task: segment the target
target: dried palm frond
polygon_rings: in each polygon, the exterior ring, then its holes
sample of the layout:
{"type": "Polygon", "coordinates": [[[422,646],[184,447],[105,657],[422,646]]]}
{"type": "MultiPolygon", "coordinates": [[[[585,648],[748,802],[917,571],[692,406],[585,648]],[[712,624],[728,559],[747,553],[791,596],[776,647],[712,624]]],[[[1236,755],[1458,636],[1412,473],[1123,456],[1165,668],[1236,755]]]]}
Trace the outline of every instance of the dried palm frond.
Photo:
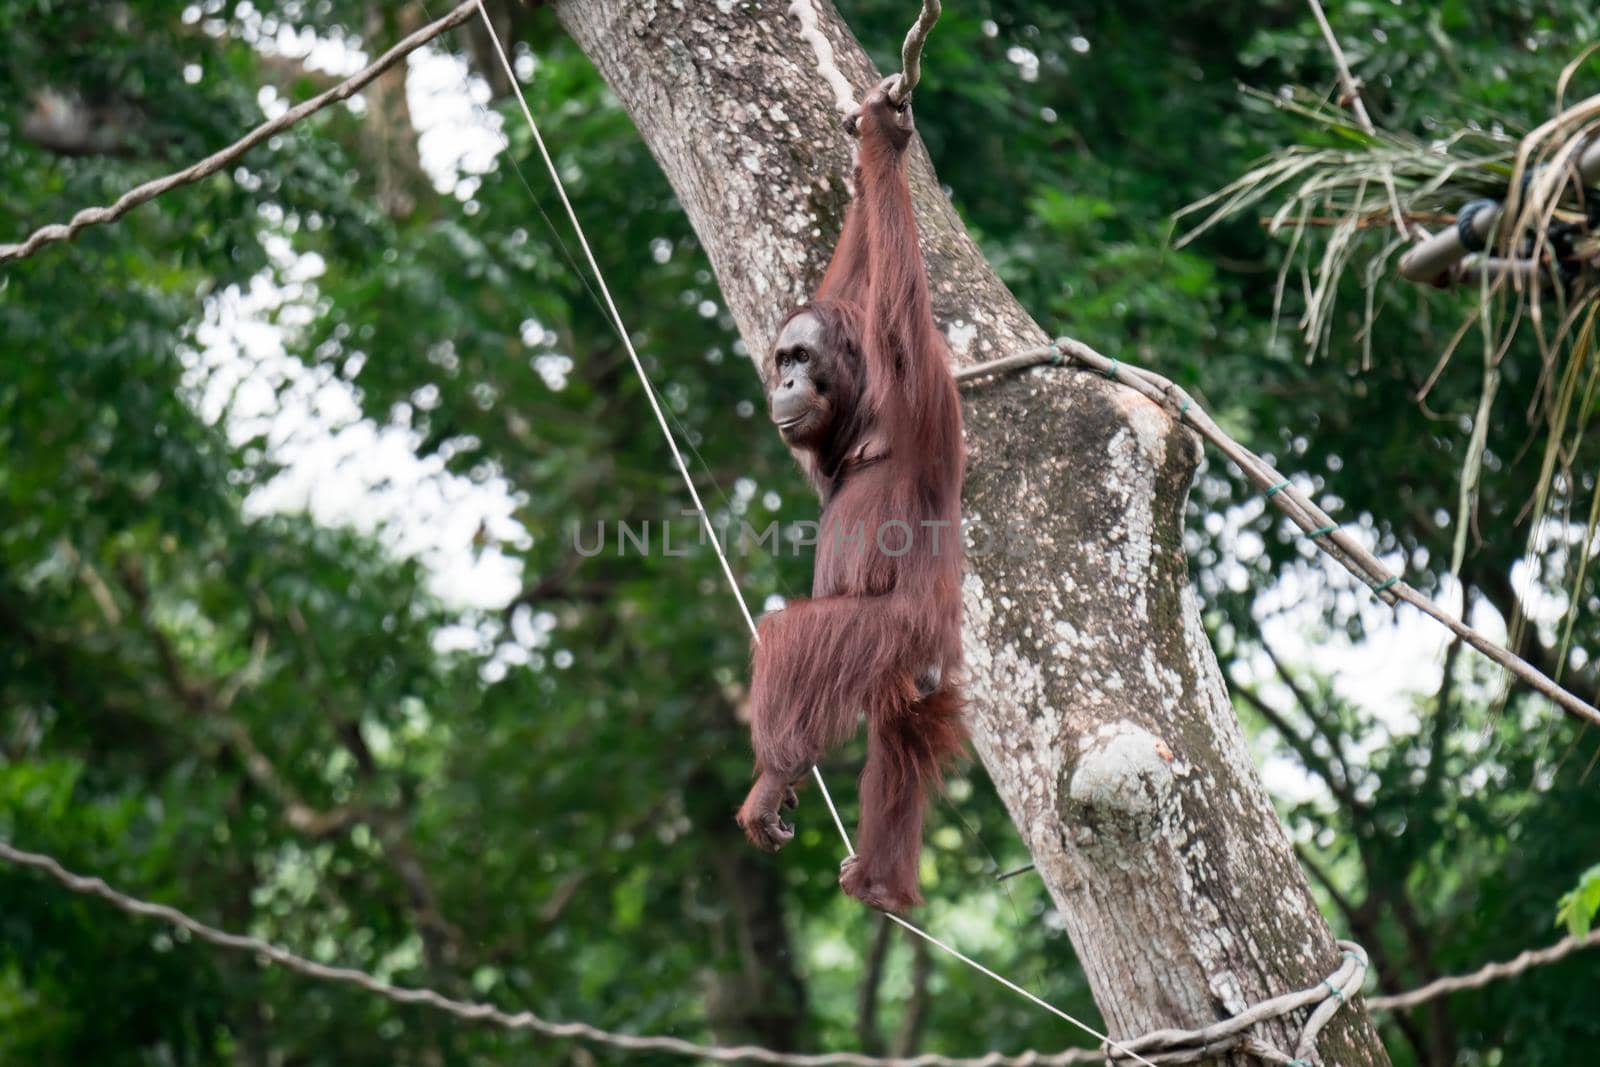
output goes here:
{"type": "MultiPolygon", "coordinates": [[[[1523,135],[1472,126],[1432,139],[1362,127],[1335,103],[1292,88],[1274,95],[1245,90],[1252,98],[1304,119],[1310,143],[1291,145],[1257,162],[1231,183],[1177,213],[1181,247],[1222,221],[1250,211],[1287,243],[1274,300],[1278,312],[1291,285],[1298,284],[1302,307],[1297,325],[1308,361],[1327,349],[1337,297],[1346,278],[1357,281],[1365,297],[1360,332],[1363,368],[1370,366],[1372,328],[1384,288],[1398,280],[1389,267],[1395,255],[1433,229],[1452,225],[1462,204],[1485,197],[1502,203],[1498,221],[1477,266],[1454,271],[1449,282],[1472,281],[1460,324],[1446,342],[1416,399],[1423,402],[1464,340],[1476,333],[1482,346],[1479,396],[1461,477],[1452,571],[1458,571],[1475,527],[1477,487],[1503,360],[1514,339],[1531,333],[1540,356],[1537,383],[1526,417],[1543,445],[1543,463],[1521,520],[1532,519],[1526,560],[1549,555],[1551,529],[1563,531],[1560,569],[1582,581],[1590,566],[1590,547],[1600,521],[1600,487],[1590,499],[1574,462],[1600,394],[1600,300],[1600,213],[1593,202],[1600,190],[1579,181],[1575,163],[1600,133],[1600,94],[1565,105],[1569,82],[1597,45],[1566,66],[1556,84],[1554,116],[1523,135]]],[[[1562,626],[1563,649],[1572,636],[1573,615],[1562,626]]],[[[1523,622],[1513,619],[1513,641],[1523,622]]]]}

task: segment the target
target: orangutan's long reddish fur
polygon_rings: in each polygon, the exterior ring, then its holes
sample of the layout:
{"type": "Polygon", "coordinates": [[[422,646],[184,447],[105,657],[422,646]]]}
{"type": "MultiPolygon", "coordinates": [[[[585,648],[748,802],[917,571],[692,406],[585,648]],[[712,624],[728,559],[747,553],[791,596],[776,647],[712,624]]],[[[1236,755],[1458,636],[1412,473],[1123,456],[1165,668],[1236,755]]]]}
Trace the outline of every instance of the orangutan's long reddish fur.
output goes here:
{"type": "MultiPolygon", "coordinates": [[[[828,749],[849,737],[863,712],[868,724],[868,756],[860,784],[859,858],[847,863],[840,882],[849,894],[891,912],[922,902],[917,887],[925,796],[939,782],[942,765],[962,748],[960,671],[960,495],[964,466],[961,413],[946,346],[933,318],[905,168],[905,147],[911,138],[879,91],[860,112],[856,192],[832,260],[809,310],[822,319],[834,373],[835,429],[821,448],[797,454],[823,499],[812,599],[798,600],[763,621],[753,653],[752,736],[759,778],[741,815],[774,807],[828,749]],[[873,535],[894,519],[906,523],[915,536],[912,550],[897,557],[880,552],[873,535]],[[862,542],[848,539],[860,522],[862,542]]],[[[897,551],[903,536],[891,526],[884,541],[897,551]]]]}

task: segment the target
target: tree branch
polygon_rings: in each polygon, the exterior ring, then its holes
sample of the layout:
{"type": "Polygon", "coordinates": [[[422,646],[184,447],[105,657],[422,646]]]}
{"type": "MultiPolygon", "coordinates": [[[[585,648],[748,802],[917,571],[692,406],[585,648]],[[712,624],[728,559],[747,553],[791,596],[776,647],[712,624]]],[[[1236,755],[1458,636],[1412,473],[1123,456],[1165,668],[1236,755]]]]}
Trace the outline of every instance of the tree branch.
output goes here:
{"type": "MultiPolygon", "coordinates": [[[[323,810],[308,804],[279,772],[276,766],[256,744],[246,728],[227,712],[243,683],[229,684],[226,702],[217,692],[189,678],[175,647],[151,616],[148,586],[139,565],[127,556],[119,564],[119,579],[134,608],[134,618],[156,654],[161,675],[171,695],[197,718],[210,723],[219,731],[227,749],[231,750],[250,781],[278,804],[284,822],[297,833],[316,840],[341,833],[362,819],[359,810],[346,806],[323,810]]],[[[253,648],[252,663],[256,657],[255,649],[264,658],[266,648],[258,643],[253,648]]]]}
{"type": "Polygon", "coordinates": [[[449,14],[407,36],[363,70],[329,90],[286,111],[283,115],[259,126],[233,144],[184,169],[128,190],[110,206],[81,209],[67,224],[51,224],[37,230],[21,243],[0,245],[0,262],[24,259],[48,244],[69,240],[86,227],[116,221],[135,208],[175,188],[201,180],[225,168],[253,148],[330,105],[348,99],[406,55],[472,16],[476,0],[466,0],[449,14]]]}
{"type": "MultiPolygon", "coordinates": [[[[249,781],[277,803],[284,823],[297,833],[314,840],[340,835],[361,822],[371,827],[382,846],[384,858],[404,892],[428,962],[441,979],[448,978],[461,955],[461,932],[444,914],[423,863],[406,835],[404,815],[395,809],[366,805],[344,805],[324,810],[307,803],[255,742],[246,726],[228,712],[242,690],[258,674],[268,646],[270,626],[258,611],[250,663],[219,689],[191,680],[175,647],[151,617],[149,591],[143,572],[131,557],[123,557],[119,567],[120,582],[134,606],[134,616],[155,651],[162,675],[173,696],[197,717],[205,719],[218,729],[228,750],[237,758],[249,781]]],[[[340,741],[352,755],[361,778],[370,784],[377,768],[357,728],[339,729],[340,719],[329,714],[340,741]]],[[[304,639],[302,619],[299,628],[290,625],[304,639]]]]}
{"type": "Polygon", "coordinates": [[[1336,770],[1331,761],[1325,759],[1316,752],[1310,741],[1299,734],[1282,714],[1252,689],[1244,685],[1230,673],[1229,684],[1232,691],[1240,696],[1269,723],[1297,755],[1305,768],[1318,776],[1340,802],[1355,815],[1359,815],[1364,809],[1344,775],[1336,770]]]}
{"type": "MultiPolygon", "coordinates": [[[[411,841],[403,812],[394,808],[367,805],[357,810],[361,819],[371,827],[381,845],[385,859],[404,892],[430,967],[443,976],[462,959],[464,938],[459,927],[445,914],[426,868],[411,841]]],[[[363,787],[370,792],[378,774],[378,765],[361,732],[359,722],[342,712],[320,687],[312,687],[308,681],[306,688],[312,691],[341,746],[350,754],[363,787]]],[[[323,678],[331,676],[328,666],[312,638],[308,624],[298,610],[291,606],[283,617],[307,661],[316,665],[323,678]]],[[[250,596],[253,617],[263,629],[276,630],[278,625],[269,600],[257,591],[250,596]]]]}
{"type": "Polygon", "coordinates": [[[1450,729],[1454,722],[1454,668],[1463,643],[1458,639],[1453,639],[1447,647],[1443,663],[1441,683],[1437,694],[1435,711],[1428,744],[1428,761],[1420,794],[1425,798],[1434,798],[1441,783],[1446,754],[1445,749],[1450,729]]]}
{"type": "Polygon", "coordinates": [[[1365,938],[1370,931],[1365,905],[1356,905],[1336,884],[1329,873],[1317,863],[1303,847],[1296,845],[1295,853],[1303,868],[1320,884],[1344,917],[1355,935],[1365,938]]]}
{"type": "MultiPolygon", "coordinates": [[[[1314,700],[1297,681],[1287,664],[1281,659],[1264,635],[1258,635],[1258,641],[1280,678],[1290,690],[1314,730],[1324,739],[1344,781],[1351,794],[1351,803],[1355,803],[1354,794],[1355,781],[1343,744],[1343,738],[1338,730],[1329,728],[1321,716],[1322,708],[1320,702],[1314,700]]],[[[1359,804],[1355,810],[1360,810],[1359,804]]]]}

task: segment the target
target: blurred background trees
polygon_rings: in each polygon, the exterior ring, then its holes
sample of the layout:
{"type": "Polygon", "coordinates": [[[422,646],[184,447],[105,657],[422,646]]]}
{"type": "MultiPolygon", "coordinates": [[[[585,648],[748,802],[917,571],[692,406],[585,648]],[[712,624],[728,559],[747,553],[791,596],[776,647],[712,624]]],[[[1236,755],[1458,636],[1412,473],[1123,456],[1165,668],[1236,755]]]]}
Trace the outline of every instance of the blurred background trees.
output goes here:
{"type": "MultiPolygon", "coordinates": [[[[250,154],[242,166],[0,271],[0,834],[142,895],[381,976],[608,1027],[788,1048],[967,1054],[1071,1044],[1058,1023],[973,973],[933,959],[835,892],[837,842],[820,818],[776,861],[746,848],[731,821],[750,769],[741,711],[747,640],[709,554],[578,553],[572,529],[623,519],[692,540],[683,494],[605,317],[543,213],[554,205],[474,30],[461,30],[373,88],[250,154]]],[[[1314,479],[1329,510],[1364,527],[1412,576],[1491,621],[1529,616],[1519,650],[1594,700],[1600,584],[1567,540],[1530,554],[1526,507],[1540,478],[1527,408],[1540,376],[1532,347],[1511,354],[1491,424],[1472,548],[1457,583],[1445,577],[1481,368],[1470,351],[1452,358],[1425,405],[1413,399],[1469,305],[1463,295],[1389,286],[1364,359],[1362,295],[1351,285],[1328,349],[1309,361],[1273,291],[1285,248],[1243,217],[1174,252],[1169,216],[1307,130],[1238,87],[1331,89],[1333,70],[1302,4],[978,2],[949,6],[927,49],[918,123],[953,198],[1006,280],[1042,321],[1179,379],[1247,443],[1314,479]]],[[[1189,542],[1212,631],[1288,823],[1335,925],[1373,952],[1380,987],[1391,992],[1553,939],[1557,902],[1600,856],[1591,804],[1596,741],[1424,630],[1400,625],[1313,559],[1227,470],[1211,465],[1194,491],[1189,542]]],[[[8,240],[196,159],[343,75],[431,12],[347,0],[67,5],[21,0],[0,7],[0,236],[8,240]]],[[[0,1064],[428,1065],[621,1059],[616,1054],[511,1037],[257,968],[0,868],[0,1064]]],[[[628,121],[548,12],[506,5],[520,75],[720,519],[808,519],[815,505],[759,411],[759,390],[691,231],[628,121]]],[[[1379,124],[1419,134],[1476,123],[1520,132],[1549,116],[1557,74],[1600,29],[1589,4],[1340,4],[1332,14],[1379,124]]],[[[931,815],[929,922],[1068,1011],[1094,1010],[1047,900],[1027,876],[995,880],[1027,855],[975,766],[931,815]]],[[[1600,1035],[1579,958],[1385,1022],[1396,1063],[1576,1062],[1600,1035]]],[[[752,603],[808,588],[809,560],[790,546],[737,560],[752,603]]],[[[904,2],[842,2],[855,33],[890,66],[909,15],[904,2]]],[[[1596,444],[1579,437],[1563,492],[1580,514],[1594,490],[1596,444]]],[[[1573,91],[1597,91],[1592,61],[1573,91]]]]}

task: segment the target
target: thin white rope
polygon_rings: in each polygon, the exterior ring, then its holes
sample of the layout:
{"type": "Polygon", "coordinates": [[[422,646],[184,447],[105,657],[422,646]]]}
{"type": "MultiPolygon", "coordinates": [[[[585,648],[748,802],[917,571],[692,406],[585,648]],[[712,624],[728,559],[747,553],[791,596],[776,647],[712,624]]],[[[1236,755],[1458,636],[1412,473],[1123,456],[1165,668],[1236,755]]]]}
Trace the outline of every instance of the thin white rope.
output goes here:
{"type": "Polygon", "coordinates": [[[626,350],[675,462],[716,553],[719,563],[751,633],[756,634],[756,626],[706,508],[701,499],[645,369],[622,319],[606,282],[520,87],[520,83],[482,1],[478,0],[477,9],[530,128],[539,152],[554,182],[556,190],[598,286],[617,333],[626,350]]]}
{"type": "MultiPolygon", "coordinates": [[[[700,519],[717,556],[720,566],[753,639],[759,641],[758,629],[724,551],[716,530],[702,501],[646,371],[639,357],[558,173],[495,28],[480,0],[477,7],[526,120],[602,296],[613,325],[626,350],[700,519]]],[[[817,786],[849,855],[856,855],[851,841],[819,768],[811,768],[817,786]]]]}
{"type": "MultiPolygon", "coordinates": [[[[759,640],[757,628],[709,516],[698,493],[641,360],[636,351],[524,95],[517,77],[482,0],[478,0],[477,9],[556,189],[619,336],[627,352],[696,509],[714,547],[724,575],[753,637],[759,640]]],[[[889,918],[904,929],[1100,1041],[1112,1049],[1148,1067],[1156,1067],[1151,1061],[1121,1046],[1100,1031],[1051,1004],[899,916],[890,914],[889,918]]],[[[850,837],[818,767],[812,766],[813,776],[849,856],[856,855],[850,837]]]]}
{"type": "MultiPolygon", "coordinates": [[[[645,369],[628,332],[544,141],[496,30],[480,0],[477,8],[523,113],[592,273],[618,336],[625,348],[699,517],[717,556],[720,566],[753,639],[759,641],[758,629],[706,508],[703,503],[645,369]]],[[[814,766],[812,771],[819,790],[849,855],[855,855],[848,833],[819,769],[814,766]]]]}
{"type": "Polygon", "coordinates": [[[1129,1050],[1067,1012],[1055,1006],[1023,987],[999,974],[948,944],[896,914],[886,913],[889,919],[909,932],[919,937],[1010,990],[1099,1040],[1116,1051],[1150,1067],[1155,1067],[1150,1061],[1129,1050]]]}

